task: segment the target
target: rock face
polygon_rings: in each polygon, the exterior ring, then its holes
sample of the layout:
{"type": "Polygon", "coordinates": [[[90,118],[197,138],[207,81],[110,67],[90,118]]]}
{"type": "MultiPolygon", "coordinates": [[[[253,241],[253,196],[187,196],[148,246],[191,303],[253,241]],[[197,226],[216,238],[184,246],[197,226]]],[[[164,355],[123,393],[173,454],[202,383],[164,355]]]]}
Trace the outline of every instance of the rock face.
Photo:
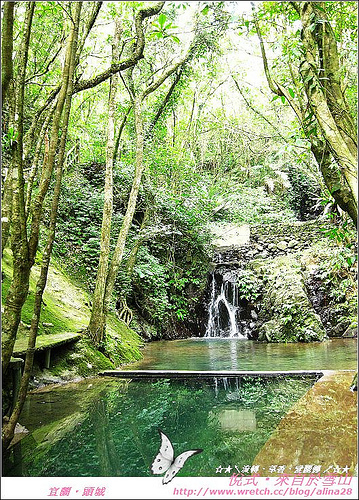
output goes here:
{"type": "Polygon", "coordinates": [[[270,342],[299,342],[321,341],[327,336],[320,318],[315,312],[306,292],[304,277],[301,271],[300,261],[292,256],[276,257],[270,261],[261,261],[253,262],[251,267],[255,269],[259,276],[263,276],[263,288],[259,320],[258,339],[270,342]]]}
{"type": "Polygon", "coordinates": [[[239,226],[236,230],[234,225],[230,224],[212,229],[213,234],[216,235],[212,243],[216,249],[216,252],[221,254],[224,261],[230,260],[240,262],[246,262],[258,258],[271,258],[296,252],[301,252],[308,248],[314,243],[324,237],[323,232],[331,227],[326,222],[308,221],[306,222],[298,222],[290,224],[270,224],[254,226],[239,226]]]}
{"type": "Polygon", "coordinates": [[[342,336],[345,338],[357,338],[358,332],[358,328],[356,324],[353,324],[348,327],[342,336]]]}

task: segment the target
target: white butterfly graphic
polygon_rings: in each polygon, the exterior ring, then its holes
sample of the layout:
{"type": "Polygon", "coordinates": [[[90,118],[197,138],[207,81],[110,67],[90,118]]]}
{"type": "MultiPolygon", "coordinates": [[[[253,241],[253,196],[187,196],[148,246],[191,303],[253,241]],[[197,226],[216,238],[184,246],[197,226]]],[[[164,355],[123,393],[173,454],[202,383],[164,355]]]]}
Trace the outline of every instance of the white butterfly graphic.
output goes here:
{"type": "Polygon", "coordinates": [[[161,439],[161,445],[159,451],[154,460],[151,467],[152,474],[161,474],[166,473],[161,483],[166,484],[171,481],[174,477],[184,465],[188,458],[203,451],[202,449],[191,450],[181,453],[178,457],[174,458],[174,449],[167,435],[158,429],[161,439]]]}

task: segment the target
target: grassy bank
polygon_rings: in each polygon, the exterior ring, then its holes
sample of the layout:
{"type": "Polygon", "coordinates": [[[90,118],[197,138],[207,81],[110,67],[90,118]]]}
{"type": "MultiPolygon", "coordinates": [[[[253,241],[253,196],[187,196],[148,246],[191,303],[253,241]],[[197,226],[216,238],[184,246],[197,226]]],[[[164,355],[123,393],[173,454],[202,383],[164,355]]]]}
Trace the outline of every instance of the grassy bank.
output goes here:
{"type": "MultiPolygon", "coordinates": [[[[106,355],[96,349],[85,335],[76,343],[58,347],[52,356],[50,368],[46,370],[41,368],[41,363],[35,358],[34,373],[35,384],[43,382],[52,382],[94,375],[100,370],[117,367],[124,363],[129,363],[141,358],[140,348],[142,344],[141,338],[124,323],[118,320],[114,314],[110,313],[107,329],[106,350],[106,355]]],[[[74,283],[53,260],[49,270],[47,286],[44,294],[38,335],[44,340],[47,335],[62,334],[66,332],[85,332],[90,316],[90,301],[88,295],[79,285],[74,283]]],[[[35,295],[36,283],[40,271],[41,255],[37,261],[31,273],[29,294],[23,308],[17,339],[21,343],[26,342],[32,315],[35,295]]],[[[10,250],[5,250],[2,265],[2,298],[4,302],[12,278],[12,258],[10,250]]]]}

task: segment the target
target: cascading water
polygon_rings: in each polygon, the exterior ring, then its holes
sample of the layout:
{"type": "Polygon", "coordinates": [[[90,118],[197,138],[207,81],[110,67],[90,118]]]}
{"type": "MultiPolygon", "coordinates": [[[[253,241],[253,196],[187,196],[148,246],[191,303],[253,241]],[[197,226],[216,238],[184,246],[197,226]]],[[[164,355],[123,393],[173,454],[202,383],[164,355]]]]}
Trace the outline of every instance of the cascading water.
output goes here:
{"type": "Polygon", "coordinates": [[[241,338],[245,339],[247,336],[243,334],[240,319],[241,307],[238,294],[238,288],[236,282],[236,272],[222,268],[214,271],[212,274],[211,295],[209,307],[209,316],[206,330],[205,337],[218,337],[241,338]]]}

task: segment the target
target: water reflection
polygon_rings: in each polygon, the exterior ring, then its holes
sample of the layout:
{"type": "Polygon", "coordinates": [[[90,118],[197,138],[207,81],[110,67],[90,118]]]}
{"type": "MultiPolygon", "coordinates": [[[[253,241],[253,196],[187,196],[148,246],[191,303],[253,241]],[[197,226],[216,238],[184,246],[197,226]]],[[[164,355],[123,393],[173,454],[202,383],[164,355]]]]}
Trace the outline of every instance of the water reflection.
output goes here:
{"type": "Polygon", "coordinates": [[[231,365],[231,369],[236,370],[238,370],[238,365],[237,361],[238,359],[237,346],[237,342],[233,342],[233,340],[230,344],[230,353],[231,365]]]}
{"type": "Polygon", "coordinates": [[[166,369],[189,370],[239,370],[262,371],[311,370],[322,370],[355,369],[357,365],[357,339],[334,339],[322,342],[277,344],[273,343],[263,343],[233,338],[228,339],[195,338],[186,340],[170,341],[161,341],[149,343],[143,351],[144,359],[129,366],[128,369],[166,369]]]}
{"type": "Polygon", "coordinates": [[[256,431],[256,416],[254,411],[250,410],[225,409],[216,414],[214,414],[218,421],[223,431],[237,432],[250,431],[256,431]]]}
{"type": "Polygon", "coordinates": [[[192,447],[205,450],[180,475],[213,476],[220,463],[235,464],[239,467],[251,465],[256,455],[267,441],[285,413],[313,384],[315,378],[282,379],[246,378],[241,379],[191,380],[130,381],[94,379],[91,384],[85,381],[77,384],[49,389],[45,392],[30,395],[20,420],[30,431],[30,435],[13,448],[4,465],[4,476],[150,476],[150,466],[158,448],[158,428],[162,429],[170,438],[177,454],[192,447]]]}

